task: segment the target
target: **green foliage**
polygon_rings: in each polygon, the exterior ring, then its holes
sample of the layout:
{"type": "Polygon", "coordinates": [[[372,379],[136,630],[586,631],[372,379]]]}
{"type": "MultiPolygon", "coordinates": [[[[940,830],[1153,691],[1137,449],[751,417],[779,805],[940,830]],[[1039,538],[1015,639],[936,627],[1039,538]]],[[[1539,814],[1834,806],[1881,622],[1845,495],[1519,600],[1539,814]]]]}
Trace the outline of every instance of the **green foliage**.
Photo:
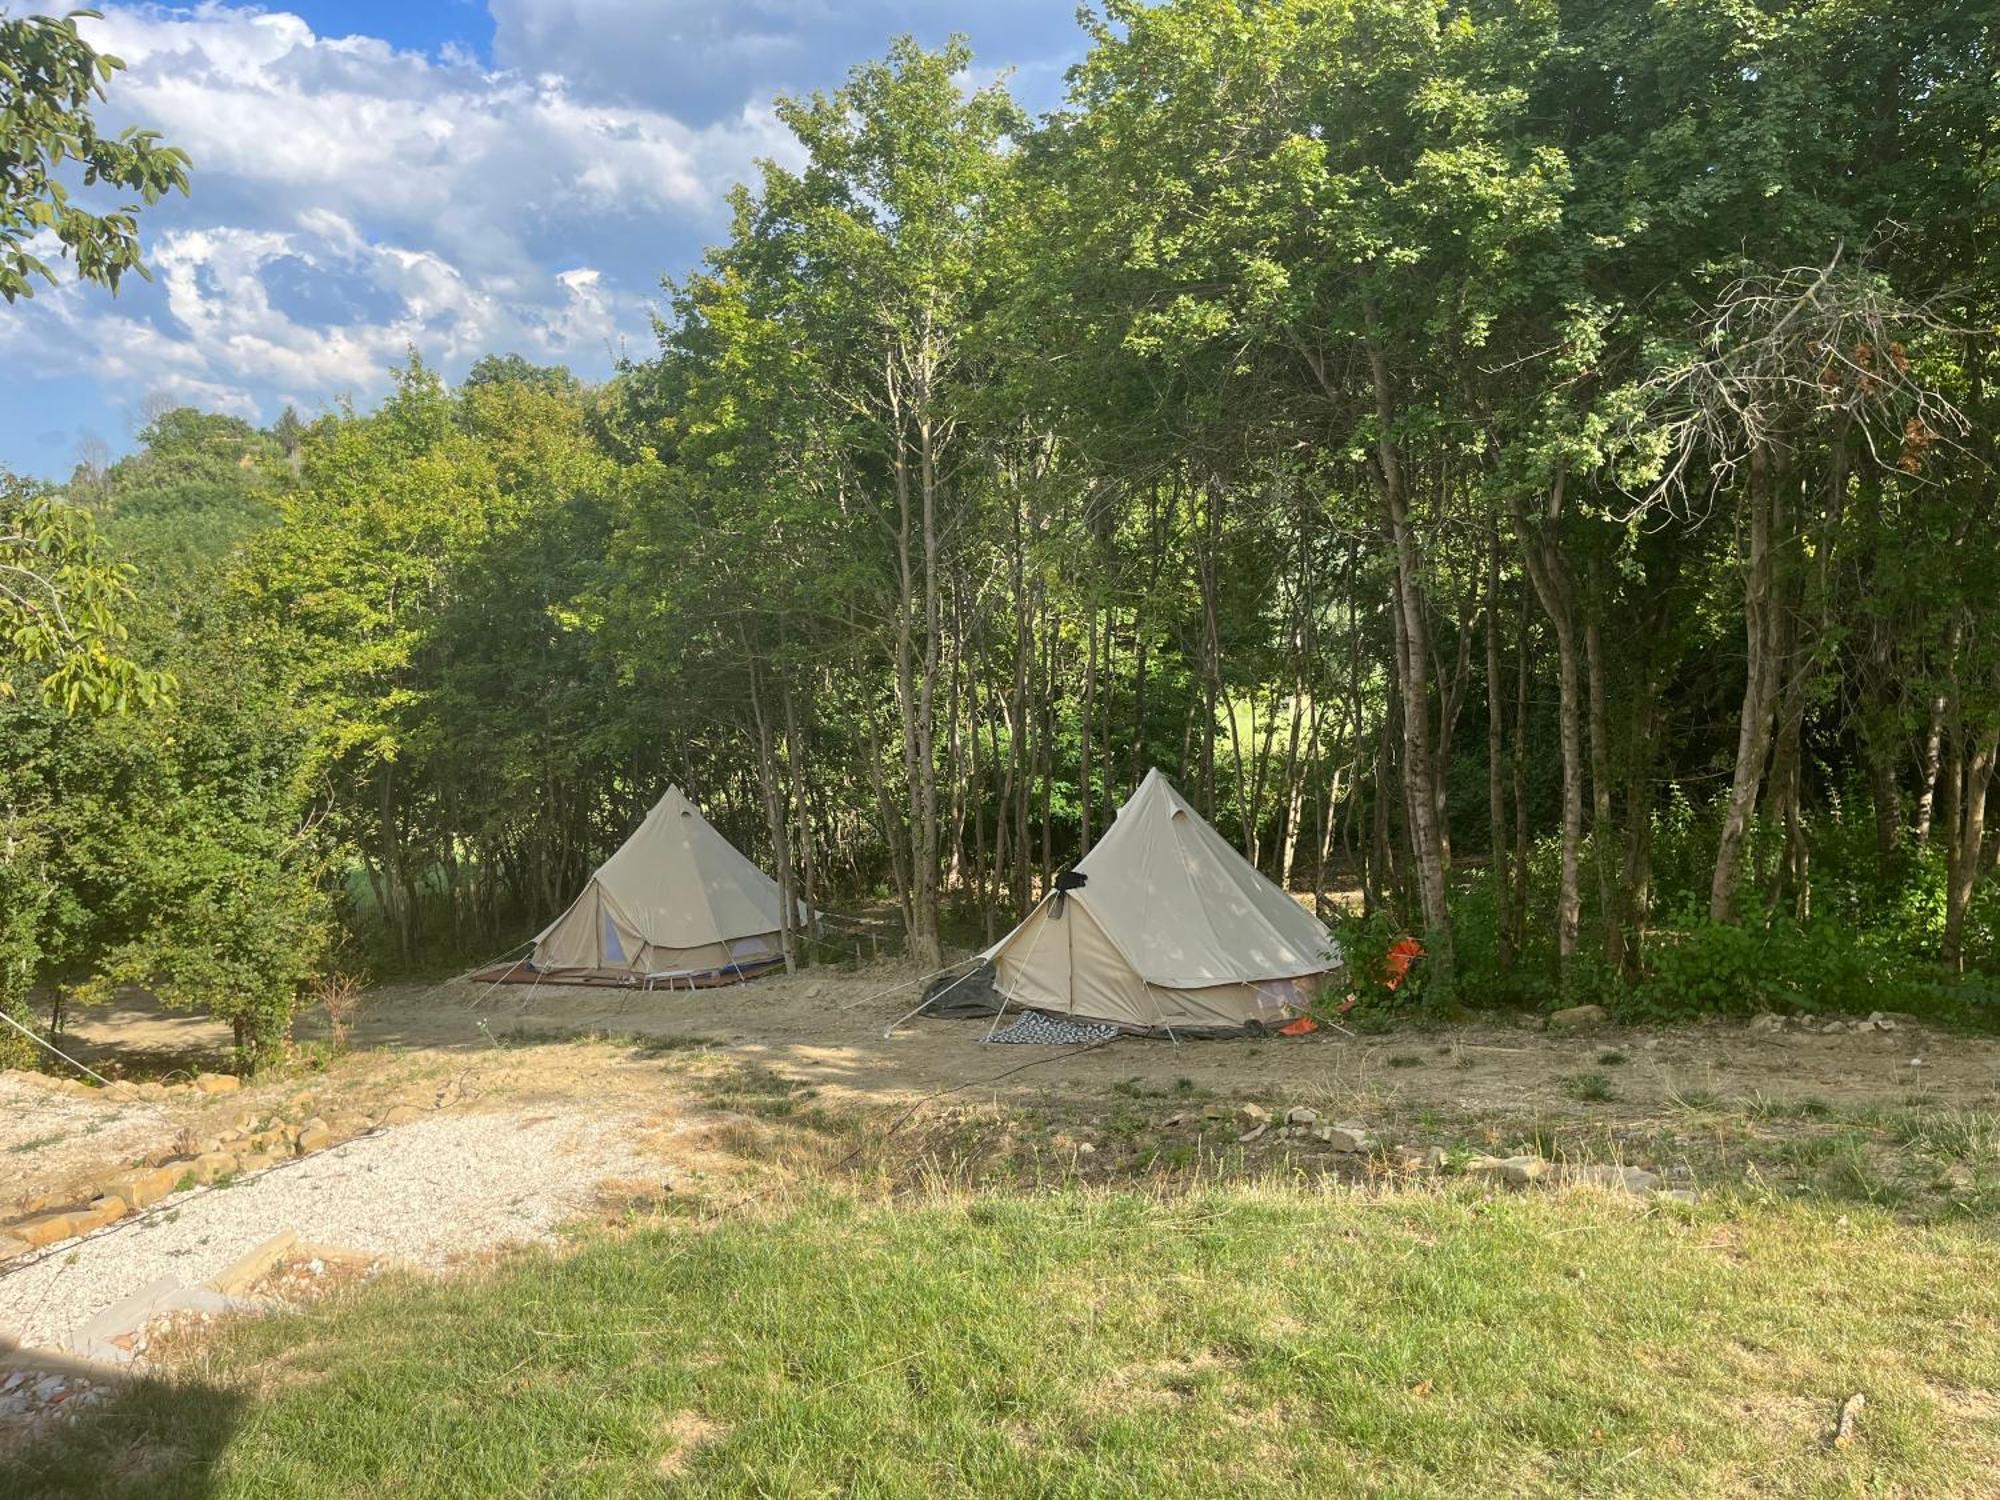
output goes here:
{"type": "Polygon", "coordinates": [[[140,257],[137,220],[140,204],[151,204],[170,190],[188,191],[187,153],[161,143],[157,132],[129,128],[115,137],[99,135],[91,111],[123,63],[94,49],[80,34],[77,19],[97,17],[97,12],[79,9],[66,17],[0,15],[0,296],[10,303],[34,295],[34,278],[54,286],[55,274],[28,246],[43,232],[53,235],[82,278],[116,289],[125,271],[148,275],[140,257]],[[140,202],[95,213],[73,200],[64,179],[73,168],[85,189],[101,185],[137,195],[140,202]]]}
{"type": "Polygon", "coordinates": [[[15,696],[24,678],[36,672],[39,692],[68,711],[119,712],[155,704],[174,687],[171,676],[147,669],[125,652],[127,628],[119,613],[131,600],[131,568],[112,559],[90,515],[65,503],[45,487],[0,471],[0,698],[15,696]]]}
{"type": "Polygon", "coordinates": [[[235,1024],[244,1066],[268,1060],[333,937],[328,859],[315,787],[304,771],[305,728],[280,680],[269,674],[254,646],[258,627],[223,608],[223,583],[239,540],[267,523],[271,496],[284,473],[273,442],[240,422],[183,411],[166,414],[148,430],[142,451],[77,486],[108,519],[101,533],[86,513],[40,498],[65,531],[36,555],[65,565],[42,570],[71,597],[93,604],[133,680],[154,689],[139,713],[74,714],[47,692],[0,698],[0,1004],[19,1020],[36,992],[56,1006],[102,999],[118,982],[148,985],[170,1006],[199,1008],[235,1024]]]}

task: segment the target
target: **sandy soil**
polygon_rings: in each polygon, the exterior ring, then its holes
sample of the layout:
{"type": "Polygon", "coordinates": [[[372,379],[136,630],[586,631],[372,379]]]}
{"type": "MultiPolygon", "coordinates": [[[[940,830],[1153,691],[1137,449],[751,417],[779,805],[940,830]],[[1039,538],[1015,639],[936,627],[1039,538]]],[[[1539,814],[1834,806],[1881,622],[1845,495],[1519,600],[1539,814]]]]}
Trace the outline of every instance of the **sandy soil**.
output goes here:
{"type": "MultiPolygon", "coordinates": [[[[2000,1103],[2000,1038],[1936,1034],[1910,1025],[1890,1033],[1762,1034],[1733,1023],[1640,1029],[1612,1028],[1572,1037],[1499,1024],[1407,1029],[1359,1037],[1326,1031],[1305,1038],[1183,1043],[1132,1037],[1081,1055],[982,1045],[985,1022],[916,1020],[884,1034],[921,994],[907,967],[886,962],[851,970],[825,968],[724,989],[668,994],[553,986],[397,985],[370,993],[355,1031],[356,1046],[407,1054],[475,1054],[527,1038],[627,1037],[659,1047],[703,1046],[810,1081],[832,1096],[890,1101],[984,1079],[1001,1098],[1052,1092],[1094,1094],[1123,1081],[1168,1086],[1183,1078],[1219,1095],[1270,1094],[1334,1100],[1347,1096],[1465,1112],[1516,1110],[1564,1097],[1565,1081],[1592,1069],[1607,1048],[1626,1055],[1616,1077],[1621,1104],[1635,1112],[1652,1111],[1692,1092],[1733,1098],[1817,1098],[1843,1105],[1931,1102],[1978,1108],[2000,1103]],[[1025,1063],[1036,1065],[1010,1078],[999,1077],[1025,1063]]],[[[197,1057],[227,1045],[223,1028],[184,1016],[163,1016],[129,1000],[76,1026],[86,1058],[134,1048],[197,1057]]],[[[322,1017],[301,1020],[302,1036],[323,1034],[322,1017]]]]}

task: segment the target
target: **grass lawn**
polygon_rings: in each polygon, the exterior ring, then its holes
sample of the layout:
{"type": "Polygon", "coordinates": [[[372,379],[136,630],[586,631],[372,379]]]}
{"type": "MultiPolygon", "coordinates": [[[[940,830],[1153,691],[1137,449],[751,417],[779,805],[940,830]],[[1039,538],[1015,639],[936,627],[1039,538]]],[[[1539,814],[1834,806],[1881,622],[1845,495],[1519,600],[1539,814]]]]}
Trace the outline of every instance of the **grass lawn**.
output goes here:
{"type": "Polygon", "coordinates": [[[172,1380],[147,1383],[0,1472],[0,1496],[288,1497],[748,1495],[1992,1495],[2000,1468],[2000,1285],[1990,1230],[1973,1224],[1913,1227],[1866,1208],[1741,1199],[1686,1209],[1583,1193],[1493,1195],[1471,1188],[1373,1193],[1247,1185],[1161,1198],[1126,1191],[948,1197],[875,1206],[827,1191],[774,1216],[705,1227],[670,1219],[443,1283],[396,1279],[227,1330],[172,1380]],[[1857,1442],[1837,1451],[1827,1441],[1842,1399],[1866,1393],[1857,1442]]]}

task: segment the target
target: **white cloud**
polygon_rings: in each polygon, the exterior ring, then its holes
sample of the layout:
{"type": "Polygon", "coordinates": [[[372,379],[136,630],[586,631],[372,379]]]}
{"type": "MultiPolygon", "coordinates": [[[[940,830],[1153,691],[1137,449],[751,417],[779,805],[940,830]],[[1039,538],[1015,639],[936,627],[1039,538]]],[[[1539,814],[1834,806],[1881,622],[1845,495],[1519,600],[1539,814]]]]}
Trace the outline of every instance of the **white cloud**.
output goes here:
{"type": "Polygon", "coordinates": [[[767,108],[749,108],[696,128],[659,109],[581,96],[562,76],[487,69],[454,49],[432,59],[364,37],[324,38],[297,16],[204,3],[191,10],[117,8],[86,24],[95,43],[125,60],[102,113],[110,125],[144,124],[192,155],[193,198],[163,200],[145,220],[154,287],[130,283],[118,300],[67,283],[0,319],[0,348],[33,358],[40,374],[92,376],[128,406],[160,391],[247,414],[271,415],[287,399],[317,407],[342,394],[372,397],[412,346],[449,373],[485,351],[604,368],[615,345],[648,342],[647,309],[661,273],[681,270],[723,227],[723,195],[763,154],[784,153],[783,131],[767,108]]]}

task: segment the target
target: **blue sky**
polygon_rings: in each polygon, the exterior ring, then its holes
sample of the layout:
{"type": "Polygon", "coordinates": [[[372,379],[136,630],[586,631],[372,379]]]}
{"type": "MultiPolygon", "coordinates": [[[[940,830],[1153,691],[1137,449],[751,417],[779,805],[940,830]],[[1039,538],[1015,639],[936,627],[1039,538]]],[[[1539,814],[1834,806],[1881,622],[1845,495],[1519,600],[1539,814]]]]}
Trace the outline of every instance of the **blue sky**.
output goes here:
{"type": "Polygon", "coordinates": [[[271,7],[210,2],[187,6],[101,4],[92,40],[125,60],[100,123],[150,125],[194,156],[194,194],[162,202],[143,222],[154,282],[130,282],[118,296],[68,283],[0,312],[0,466],[59,479],[83,453],[128,451],[148,410],[172,401],[269,421],[289,402],[305,415],[378,397],[410,346],[453,376],[483,352],[514,352],[602,376],[621,353],[645,354],[661,276],[685,271],[726,228],[724,194],[764,156],[786,156],[790,143],[769,108],[775,94],[831,86],[902,32],[934,45],[956,30],[971,37],[980,74],[1011,67],[1016,95],[1034,111],[1059,103],[1064,69],[1082,53],[1073,0],[604,0],[311,0],[271,7]]]}

